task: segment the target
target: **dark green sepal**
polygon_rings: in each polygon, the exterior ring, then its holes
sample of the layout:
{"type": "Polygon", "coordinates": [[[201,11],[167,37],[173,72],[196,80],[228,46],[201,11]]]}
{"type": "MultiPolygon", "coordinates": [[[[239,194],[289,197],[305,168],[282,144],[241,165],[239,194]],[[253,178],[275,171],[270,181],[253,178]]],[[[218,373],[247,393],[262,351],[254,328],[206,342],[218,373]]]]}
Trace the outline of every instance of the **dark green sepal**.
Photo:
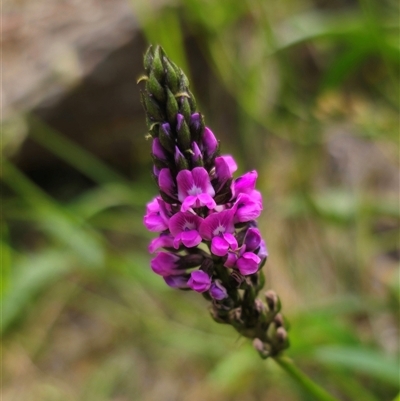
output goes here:
{"type": "Polygon", "coordinates": [[[167,57],[163,57],[163,61],[164,67],[166,74],[166,83],[169,88],[174,94],[178,92],[179,90],[179,68],[174,65],[167,57]]]}
{"type": "Polygon", "coordinates": [[[153,61],[153,47],[151,46],[150,45],[144,56],[144,67],[147,74],[149,74],[150,73],[153,61]]]}
{"type": "Polygon", "coordinates": [[[196,102],[196,101],[193,95],[190,91],[189,88],[187,91],[189,95],[189,98],[188,98],[191,110],[192,113],[196,112],[197,107],[196,102]]]}
{"type": "Polygon", "coordinates": [[[178,100],[180,112],[184,117],[186,122],[189,124],[190,124],[191,111],[189,102],[187,96],[180,96],[178,100]]]}
{"type": "Polygon", "coordinates": [[[169,153],[174,154],[175,150],[175,146],[174,139],[164,131],[162,125],[159,125],[158,137],[163,148],[167,150],[169,153]]]}
{"type": "Polygon", "coordinates": [[[156,101],[152,96],[151,94],[145,91],[141,91],[142,102],[143,104],[149,119],[149,120],[153,122],[162,121],[166,118],[165,117],[163,113],[159,107],[156,101]]]}
{"type": "Polygon", "coordinates": [[[176,116],[179,111],[178,103],[177,102],[175,97],[171,91],[167,88],[166,90],[167,96],[167,102],[166,106],[167,116],[168,122],[172,125],[174,124],[176,120],[176,116]]]}
{"type": "Polygon", "coordinates": [[[164,68],[162,62],[163,52],[160,46],[156,46],[155,51],[154,49],[154,54],[151,66],[151,70],[154,74],[155,78],[158,80],[161,85],[164,83],[164,77],[165,73],[164,72],[164,68]]]}
{"type": "Polygon", "coordinates": [[[185,151],[190,148],[191,142],[191,137],[190,133],[189,128],[185,120],[183,119],[180,125],[179,129],[177,129],[177,141],[180,149],[182,149],[185,151]]]}
{"type": "Polygon", "coordinates": [[[164,103],[166,99],[166,96],[164,88],[162,87],[158,81],[155,76],[154,71],[151,71],[149,76],[146,82],[146,88],[148,92],[152,94],[157,101],[161,103],[164,103]]]}

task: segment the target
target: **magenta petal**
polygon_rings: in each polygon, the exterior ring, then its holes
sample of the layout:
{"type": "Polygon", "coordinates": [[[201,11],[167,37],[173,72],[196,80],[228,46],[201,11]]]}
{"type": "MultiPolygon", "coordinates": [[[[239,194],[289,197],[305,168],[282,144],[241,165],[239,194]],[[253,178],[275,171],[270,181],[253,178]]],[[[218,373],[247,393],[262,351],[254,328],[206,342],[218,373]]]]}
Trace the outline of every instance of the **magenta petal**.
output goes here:
{"type": "Polygon", "coordinates": [[[198,271],[193,271],[190,278],[187,285],[195,291],[201,293],[206,291],[210,288],[211,284],[211,279],[208,275],[208,274],[200,270],[196,270],[198,271]]]}
{"type": "Polygon", "coordinates": [[[255,188],[256,181],[257,177],[257,173],[254,169],[253,171],[247,173],[236,179],[233,186],[234,188],[234,193],[236,197],[239,193],[251,193],[255,188]]]}
{"type": "Polygon", "coordinates": [[[262,240],[260,244],[260,248],[257,254],[261,259],[263,259],[267,258],[269,254],[264,240],[262,240]]]}
{"type": "Polygon", "coordinates": [[[175,273],[175,269],[179,260],[179,256],[173,254],[169,252],[159,252],[156,257],[152,259],[150,264],[153,271],[157,274],[162,276],[166,276],[171,275],[175,273]]]}
{"type": "Polygon", "coordinates": [[[147,202],[146,209],[146,214],[155,213],[159,212],[159,208],[158,197],[154,197],[148,204],[147,202]]]}
{"type": "Polygon", "coordinates": [[[196,215],[190,212],[177,212],[169,221],[169,228],[171,232],[174,236],[183,231],[194,230],[198,231],[199,228],[203,219],[196,215]]]}
{"type": "Polygon", "coordinates": [[[152,154],[156,157],[161,160],[166,160],[166,157],[164,149],[161,144],[159,139],[158,138],[154,138],[152,144],[152,154]]]}
{"type": "Polygon", "coordinates": [[[209,209],[213,209],[216,207],[216,203],[212,197],[207,193],[205,193],[197,195],[197,199],[199,200],[200,206],[205,206],[209,209]]]}
{"type": "Polygon", "coordinates": [[[221,300],[227,297],[228,296],[226,288],[221,284],[219,280],[212,283],[209,292],[211,296],[211,297],[217,300],[221,300]]]}
{"type": "Polygon", "coordinates": [[[154,253],[155,251],[156,250],[160,248],[173,247],[174,237],[169,234],[162,234],[157,238],[153,239],[150,243],[148,247],[148,249],[150,253],[154,253]]]}
{"type": "Polygon", "coordinates": [[[259,217],[261,213],[262,206],[259,202],[255,200],[250,196],[248,194],[240,193],[237,200],[235,204],[235,222],[245,222],[253,220],[259,217]]]}
{"type": "MultiPolygon", "coordinates": [[[[212,198],[215,194],[214,188],[212,187],[209,176],[207,170],[202,167],[195,167],[192,171],[193,182],[196,188],[201,188],[201,192],[200,192],[195,195],[202,193],[208,193],[212,198]]],[[[189,193],[189,195],[193,195],[195,194],[189,193]]]]}
{"type": "Polygon", "coordinates": [[[216,255],[219,256],[224,256],[228,253],[229,245],[222,237],[217,236],[212,239],[211,246],[211,252],[216,255]]]}
{"type": "Polygon", "coordinates": [[[207,127],[205,127],[202,140],[204,148],[204,150],[207,156],[211,156],[217,149],[218,145],[218,142],[215,136],[211,130],[207,127]]]}
{"type": "Polygon", "coordinates": [[[235,161],[232,156],[228,155],[224,155],[226,156],[221,156],[216,158],[215,160],[215,164],[216,174],[220,182],[225,182],[229,179],[232,178],[232,174],[237,170],[237,165],[235,161]]]}
{"type": "Polygon", "coordinates": [[[151,213],[153,214],[145,215],[143,221],[143,222],[145,226],[149,231],[154,232],[160,232],[166,230],[168,227],[165,223],[164,219],[157,213],[151,213]]]}
{"type": "Polygon", "coordinates": [[[192,159],[195,163],[196,162],[200,159],[202,159],[202,154],[196,142],[193,142],[192,145],[192,150],[193,152],[192,159]]]}
{"type": "Polygon", "coordinates": [[[182,205],[181,207],[181,211],[184,212],[188,211],[190,208],[195,207],[196,207],[197,196],[187,196],[184,200],[182,205]]]}
{"type": "Polygon", "coordinates": [[[247,231],[244,239],[244,243],[246,247],[246,250],[251,251],[253,251],[257,249],[260,245],[262,240],[261,235],[258,229],[253,227],[250,227],[247,231]]]}
{"type": "Polygon", "coordinates": [[[224,233],[226,234],[222,234],[222,236],[224,239],[229,245],[230,249],[234,251],[235,250],[238,248],[238,244],[236,239],[233,234],[228,233],[224,233]]]}
{"type": "Polygon", "coordinates": [[[190,124],[192,124],[193,125],[195,129],[199,129],[201,121],[200,114],[198,113],[193,113],[190,118],[190,124]]]}
{"type": "Polygon", "coordinates": [[[189,248],[199,245],[202,240],[201,236],[199,234],[196,230],[191,230],[193,231],[188,231],[182,232],[181,236],[181,240],[184,245],[189,248]]]}
{"type": "Polygon", "coordinates": [[[242,275],[248,275],[256,273],[258,270],[259,265],[261,261],[260,257],[251,252],[245,252],[238,260],[236,264],[237,267],[242,275]]]}
{"type": "Polygon", "coordinates": [[[176,198],[176,190],[175,186],[170,170],[167,168],[162,168],[158,177],[158,183],[161,191],[165,192],[168,195],[174,198],[176,198]]]}
{"type": "Polygon", "coordinates": [[[234,233],[234,227],[233,218],[234,210],[229,209],[219,212],[215,212],[210,215],[201,223],[200,230],[200,234],[204,240],[211,240],[214,236],[218,236],[222,233],[234,233]]]}
{"type": "MultiPolygon", "coordinates": [[[[178,198],[180,202],[184,202],[185,199],[189,194],[189,191],[193,188],[194,184],[194,183],[191,171],[187,170],[182,170],[178,173],[177,177],[178,193],[178,198]]],[[[197,193],[195,194],[190,194],[191,195],[197,195],[197,193]]]]}
{"type": "Polygon", "coordinates": [[[234,267],[236,263],[238,258],[236,254],[237,253],[232,252],[228,252],[226,262],[225,260],[224,266],[230,268],[234,267]]]}
{"type": "Polygon", "coordinates": [[[187,283],[190,276],[186,275],[173,275],[171,276],[167,276],[163,277],[166,284],[172,288],[182,289],[186,289],[189,288],[187,283]]]}

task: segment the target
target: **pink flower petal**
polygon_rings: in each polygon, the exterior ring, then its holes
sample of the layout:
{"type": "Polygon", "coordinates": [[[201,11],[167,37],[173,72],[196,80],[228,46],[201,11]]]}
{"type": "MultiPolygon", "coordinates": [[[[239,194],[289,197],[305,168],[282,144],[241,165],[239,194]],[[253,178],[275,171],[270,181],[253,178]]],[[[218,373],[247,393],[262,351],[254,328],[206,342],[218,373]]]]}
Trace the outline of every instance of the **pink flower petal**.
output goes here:
{"type": "Polygon", "coordinates": [[[170,170],[167,168],[163,168],[160,172],[158,178],[158,182],[160,189],[168,195],[173,198],[176,198],[176,189],[170,170]]]}
{"type": "Polygon", "coordinates": [[[217,236],[212,239],[211,244],[211,252],[215,255],[220,256],[224,256],[228,253],[229,245],[227,241],[223,238],[219,236],[217,236]]]}
{"type": "Polygon", "coordinates": [[[154,253],[156,250],[160,248],[173,247],[174,237],[169,234],[162,234],[157,238],[153,239],[150,243],[148,247],[148,249],[150,253],[154,253]]]}
{"type": "Polygon", "coordinates": [[[198,271],[193,271],[190,278],[187,285],[195,291],[201,293],[206,291],[210,288],[211,284],[211,279],[208,275],[208,274],[200,270],[196,270],[198,271]]]}
{"type": "Polygon", "coordinates": [[[242,275],[248,275],[256,273],[258,270],[259,265],[261,261],[260,257],[251,252],[245,252],[238,260],[236,264],[237,267],[242,275]]]}

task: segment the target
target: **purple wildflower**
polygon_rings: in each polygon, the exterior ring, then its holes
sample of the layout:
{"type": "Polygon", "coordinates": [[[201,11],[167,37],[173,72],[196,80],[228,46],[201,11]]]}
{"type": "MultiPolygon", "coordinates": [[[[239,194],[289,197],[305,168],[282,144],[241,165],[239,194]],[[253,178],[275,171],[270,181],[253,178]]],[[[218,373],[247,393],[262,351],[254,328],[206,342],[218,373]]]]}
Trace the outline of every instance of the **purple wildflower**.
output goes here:
{"type": "Polygon", "coordinates": [[[215,280],[211,285],[209,292],[211,297],[216,300],[221,300],[227,298],[228,296],[226,288],[222,285],[220,280],[215,280]]]}
{"type": "Polygon", "coordinates": [[[192,212],[186,211],[188,212],[178,212],[170,219],[169,224],[169,228],[171,233],[174,238],[174,247],[179,249],[179,244],[181,243],[189,248],[199,245],[202,240],[202,238],[199,233],[199,229],[201,222],[204,220],[192,212]]]}
{"type": "Polygon", "coordinates": [[[190,278],[187,285],[195,291],[201,293],[206,291],[210,288],[211,284],[211,280],[208,274],[203,271],[199,270],[192,272],[190,278]]]}
{"type": "Polygon", "coordinates": [[[216,204],[213,198],[215,192],[211,184],[209,176],[206,170],[201,167],[197,167],[192,170],[193,171],[185,170],[180,171],[177,176],[178,194],[178,199],[182,204],[181,211],[187,211],[190,207],[196,208],[204,206],[212,210],[216,205],[216,204]]]}
{"type": "Polygon", "coordinates": [[[219,212],[213,213],[206,218],[202,223],[200,227],[200,233],[203,239],[206,240],[211,241],[211,252],[218,256],[225,256],[228,252],[229,249],[233,250],[237,249],[238,245],[237,241],[234,235],[235,230],[233,222],[233,213],[231,209],[219,212]]]}
{"type": "Polygon", "coordinates": [[[205,124],[203,116],[196,110],[196,104],[184,73],[170,61],[160,47],[150,48],[145,57],[146,85],[142,98],[152,139],[153,174],[157,181],[160,195],[148,203],[143,221],[148,230],[159,233],[158,237],[152,240],[148,248],[150,253],[156,253],[150,263],[152,270],[163,278],[168,286],[179,289],[189,289],[203,294],[211,303],[211,315],[217,322],[230,324],[240,333],[253,339],[261,356],[276,354],[288,346],[287,335],[280,318],[279,330],[269,330],[270,325],[276,324],[280,305],[276,294],[270,291],[263,302],[256,297],[264,282],[262,267],[268,255],[267,249],[256,222],[262,212],[262,196],[256,189],[257,172],[254,170],[234,179],[233,175],[238,167],[233,157],[229,155],[219,156],[219,143],[213,132],[205,124]]]}
{"type": "Polygon", "coordinates": [[[180,273],[177,270],[178,264],[180,257],[170,252],[159,252],[155,258],[151,262],[151,267],[154,272],[162,276],[167,276],[180,273]]]}

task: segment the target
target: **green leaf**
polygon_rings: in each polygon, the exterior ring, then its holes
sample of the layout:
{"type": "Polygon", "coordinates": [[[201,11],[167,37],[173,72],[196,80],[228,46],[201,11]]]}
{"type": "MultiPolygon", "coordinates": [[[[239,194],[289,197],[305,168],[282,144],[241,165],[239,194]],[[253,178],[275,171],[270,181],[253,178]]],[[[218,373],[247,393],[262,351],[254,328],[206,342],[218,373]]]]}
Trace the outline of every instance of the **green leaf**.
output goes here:
{"type": "Polygon", "coordinates": [[[350,347],[335,345],[333,346],[326,346],[317,348],[314,353],[315,359],[323,364],[335,366],[348,369],[360,373],[365,374],[379,380],[397,387],[399,384],[399,362],[394,358],[388,356],[376,350],[358,347],[350,347]]]}
{"type": "Polygon", "coordinates": [[[39,254],[33,255],[26,255],[17,262],[13,267],[13,271],[8,290],[4,294],[2,298],[2,319],[0,319],[0,332],[4,332],[22,313],[36,295],[45,287],[68,272],[74,264],[70,254],[56,250],[47,250],[39,254]]]}

